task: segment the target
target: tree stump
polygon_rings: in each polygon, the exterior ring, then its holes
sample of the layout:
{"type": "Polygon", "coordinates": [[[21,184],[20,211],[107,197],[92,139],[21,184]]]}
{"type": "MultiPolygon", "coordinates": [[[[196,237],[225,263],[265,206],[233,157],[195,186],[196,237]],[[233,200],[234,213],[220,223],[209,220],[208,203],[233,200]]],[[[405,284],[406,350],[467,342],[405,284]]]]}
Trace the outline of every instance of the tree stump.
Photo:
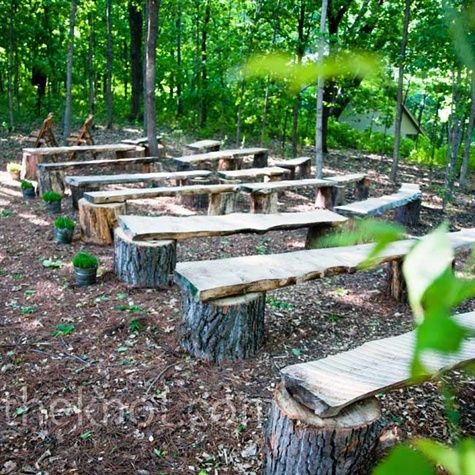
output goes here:
{"type": "Polygon", "coordinates": [[[322,419],[293,399],[281,383],[275,391],[268,422],[265,432],[265,475],[321,475],[326,474],[345,475],[366,473],[369,466],[382,429],[380,405],[374,397],[351,406],[335,417],[322,419]]]}
{"type": "Polygon", "coordinates": [[[251,193],[251,205],[250,212],[253,213],[266,214],[277,213],[278,207],[278,192],[270,192],[268,193],[251,193]]]}
{"type": "Polygon", "coordinates": [[[242,159],[236,158],[232,157],[234,156],[230,156],[228,157],[223,157],[219,159],[217,169],[219,171],[224,171],[237,170],[241,168],[241,165],[242,159]]]}
{"type": "Polygon", "coordinates": [[[326,186],[318,188],[315,203],[315,207],[318,209],[327,209],[332,210],[334,205],[333,198],[334,200],[334,195],[333,186],[326,186]]]}
{"type": "Polygon", "coordinates": [[[268,166],[268,151],[264,151],[257,153],[254,155],[253,162],[253,168],[263,168],[268,166]]]}
{"type": "Polygon", "coordinates": [[[421,200],[419,199],[411,202],[401,207],[395,209],[395,220],[399,223],[405,225],[411,226],[416,225],[419,223],[420,210],[421,206],[421,200]]]}
{"type": "Polygon", "coordinates": [[[358,201],[364,200],[368,198],[369,194],[369,189],[370,181],[368,178],[364,178],[364,179],[356,183],[355,188],[355,200],[358,201]]]}
{"type": "Polygon", "coordinates": [[[21,179],[32,180],[36,180],[37,178],[36,165],[42,161],[43,157],[42,155],[31,154],[24,151],[22,155],[22,160],[21,179]]]}
{"type": "Polygon", "coordinates": [[[81,231],[81,239],[86,242],[96,244],[107,245],[113,243],[113,232],[117,224],[117,219],[119,215],[126,214],[126,203],[95,204],[88,202],[83,198],[78,201],[79,209],[79,220],[81,231]]]}
{"type": "Polygon", "coordinates": [[[320,225],[311,226],[308,228],[305,245],[305,249],[312,249],[321,247],[320,242],[322,238],[332,233],[338,227],[325,224],[318,224],[320,225]]]}
{"type": "Polygon", "coordinates": [[[332,201],[333,207],[345,204],[346,198],[346,188],[347,187],[338,185],[333,187],[332,192],[332,201]]]}
{"type": "Polygon", "coordinates": [[[311,162],[310,160],[304,163],[299,166],[299,178],[302,179],[308,178],[311,174],[311,162]]]}
{"type": "Polygon", "coordinates": [[[59,170],[49,171],[40,166],[37,166],[38,190],[40,196],[49,191],[54,191],[59,193],[63,195],[65,187],[64,184],[64,172],[59,170]]]}
{"type": "MultiPolygon", "coordinates": [[[[199,209],[207,209],[209,204],[209,198],[207,193],[203,193],[201,194],[187,194],[180,196],[180,201],[184,206],[193,207],[199,209]]],[[[192,185],[209,185],[213,182],[209,178],[205,177],[198,177],[194,178],[190,178],[187,184],[192,185]]]]}
{"type": "Polygon", "coordinates": [[[220,215],[229,214],[235,212],[236,201],[237,199],[238,193],[234,192],[223,192],[221,193],[215,193],[208,195],[208,215],[220,215]]]}
{"type": "Polygon", "coordinates": [[[99,186],[85,185],[81,186],[69,185],[70,190],[71,192],[72,204],[74,209],[78,210],[79,206],[79,200],[83,198],[84,193],[88,192],[99,191],[99,186]]]}
{"type": "Polygon", "coordinates": [[[137,287],[146,288],[156,288],[169,286],[171,280],[170,277],[174,270],[176,265],[176,241],[172,240],[140,241],[134,241],[128,237],[122,228],[117,227],[114,232],[114,267],[117,277],[122,281],[137,287]]]}
{"type": "Polygon", "coordinates": [[[248,358],[254,355],[262,344],[264,339],[264,325],[265,293],[252,293],[242,296],[219,299],[208,302],[196,302],[190,292],[183,292],[183,304],[184,330],[182,340],[182,345],[191,355],[218,363],[224,360],[235,360],[248,358]]]}
{"type": "Polygon", "coordinates": [[[387,294],[399,302],[407,303],[407,289],[405,281],[402,270],[403,259],[396,259],[388,262],[387,285],[387,294]]]}

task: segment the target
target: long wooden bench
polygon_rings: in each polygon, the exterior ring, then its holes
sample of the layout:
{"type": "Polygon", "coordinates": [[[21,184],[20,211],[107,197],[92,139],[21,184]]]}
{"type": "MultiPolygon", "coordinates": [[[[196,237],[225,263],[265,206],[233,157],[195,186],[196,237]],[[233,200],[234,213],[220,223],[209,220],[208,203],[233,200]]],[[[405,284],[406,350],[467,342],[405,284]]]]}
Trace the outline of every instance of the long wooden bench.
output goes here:
{"type": "MultiPolygon", "coordinates": [[[[281,370],[282,381],[275,392],[265,435],[265,451],[266,455],[265,474],[286,473],[314,474],[319,473],[365,473],[384,426],[381,413],[381,403],[373,396],[430,379],[431,374],[436,374],[475,360],[475,337],[466,339],[457,353],[448,355],[432,353],[423,355],[423,362],[431,373],[414,380],[411,376],[411,362],[414,352],[416,335],[413,331],[401,335],[368,342],[354,349],[318,360],[288,366],[281,370]]],[[[451,317],[461,326],[473,333],[475,329],[475,311],[451,317]]]]}
{"type": "Polygon", "coordinates": [[[345,216],[354,217],[379,216],[390,210],[395,210],[395,220],[403,224],[410,225],[418,225],[422,196],[419,185],[405,183],[401,185],[400,190],[395,193],[378,197],[370,198],[366,200],[354,202],[347,205],[338,206],[334,209],[345,216]]]}
{"type": "Polygon", "coordinates": [[[204,153],[216,151],[220,150],[221,142],[216,140],[204,139],[206,140],[201,140],[185,145],[185,148],[189,150],[193,153],[204,153]]]}
{"type": "Polygon", "coordinates": [[[159,287],[168,283],[170,274],[174,271],[176,257],[176,242],[189,239],[216,236],[224,236],[240,233],[256,233],[260,234],[275,230],[289,230],[308,228],[306,246],[311,247],[318,236],[326,233],[335,226],[345,222],[346,218],[327,210],[284,214],[262,215],[238,213],[218,216],[195,216],[183,217],[161,216],[157,217],[135,216],[119,216],[114,238],[114,264],[116,272],[120,279],[127,283],[142,287],[159,287]]]}
{"type": "Polygon", "coordinates": [[[305,156],[291,159],[283,160],[275,162],[274,165],[275,166],[288,169],[290,173],[290,179],[293,180],[297,178],[300,179],[304,179],[309,177],[311,173],[311,157],[306,157],[305,156]]]}
{"type": "Polygon", "coordinates": [[[289,170],[275,166],[270,167],[252,168],[238,170],[220,171],[217,172],[218,177],[222,178],[226,180],[233,180],[239,181],[244,179],[248,179],[263,178],[269,181],[274,181],[279,180],[282,176],[290,173],[289,170]]]}
{"type": "Polygon", "coordinates": [[[100,189],[102,187],[108,185],[143,183],[154,183],[161,180],[175,180],[180,183],[185,183],[187,179],[199,177],[206,177],[211,175],[211,171],[201,170],[189,170],[191,171],[173,172],[137,173],[106,175],[68,176],[65,179],[65,183],[69,185],[73,199],[73,204],[76,208],[78,202],[86,192],[100,189]]]}
{"type": "Polygon", "coordinates": [[[64,189],[64,172],[86,168],[86,169],[107,168],[114,167],[112,168],[124,169],[130,166],[141,165],[144,173],[152,172],[152,164],[157,172],[161,170],[160,157],[130,157],[132,158],[112,159],[103,159],[79,161],[58,162],[48,163],[41,163],[37,164],[37,170],[38,184],[40,195],[47,191],[55,191],[63,193],[64,189]]]}
{"type": "Polygon", "coordinates": [[[114,153],[116,158],[123,158],[140,156],[144,156],[144,148],[139,146],[123,144],[107,144],[103,145],[90,145],[54,147],[28,148],[22,149],[22,170],[21,175],[23,179],[36,180],[37,177],[36,168],[37,163],[59,161],[60,156],[66,154],[70,154],[74,152],[85,153],[91,153],[95,156],[104,153],[114,153]]]}
{"type": "MultiPolygon", "coordinates": [[[[362,245],[301,251],[272,255],[260,255],[194,262],[178,263],[175,272],[175,281],[182,290],[182,305],[185,330],[182,344],[192,355],[219,362],[225,359],[238,359],[253,356],[263,341],[265,292],[340,273],[356,272],[373,247],[371,243],[362,245]]],[[[403,240],[391,244],[382,254],[380,263],[401,261],[414,244],[416,240],[403,240]]],[[[475,242],[475,228],[447,234],[454,249],[470,248],[475,242]]],[[[399,266],[390,267],[390,271],[394,273],[399,272],[399,266]]],[[[395,279],[402,280],[401,275],[390,275],[390,280],[395,279]]]]}
{"type": "MultiPolygon", "coordinates": [[[[146,156],[150,154],[148,143],[148,137],[142,137],[134,139],[125,139],[120,142],[124,144],[131,145],[140,146],[144,148],[144,152],[146,156]]],[[[166,148],[163,142],[163,138],[162,134],[157,136],[158,148],[158,153],[159,157],[164,158],[166,154],[166,148]]]]}

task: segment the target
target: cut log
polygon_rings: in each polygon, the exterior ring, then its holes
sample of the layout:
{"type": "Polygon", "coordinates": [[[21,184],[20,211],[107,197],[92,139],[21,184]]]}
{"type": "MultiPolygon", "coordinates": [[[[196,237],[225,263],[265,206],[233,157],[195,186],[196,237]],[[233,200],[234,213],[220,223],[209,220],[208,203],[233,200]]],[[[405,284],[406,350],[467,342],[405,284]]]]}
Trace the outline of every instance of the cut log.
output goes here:
{"type": "Polygon", "coordinates": [[[355,190],[355,200],[359,201],[361,200],[365,200],[369,197],[369,193],[370,181],[369,179],[365,177],[365,178],[357,182],[356,181],[355,190]]]}
{"type": "Polygon", "coordinates": [[[264,474],[269,475],[319,475],[324,474],[347,475],[366,473],[372,460],[375,447],[382,432],[383,426],[379,404],[374,397],[353,406],[334,418],[322,419],[294,400],[282,384],[276,388],[265,433],[265,463],[264,474]]]}
{"type": "Polygon", "coordinates": [[[243,296],[221,299],[205,303],[195,301],[191,293],[182,292],[184,328],[181,346],[194,356],[219,363],[225,360],[235,360],[248,358],[254,355],[262,344],[264,337],[264,325],[265,293],[251,293],[243,296]]]}
{"type": "Polygon", "coordinates": [[[36,180],[37,178],[36,166],[41,160],[41,156],[32,152],[23,152],[22,158],[22,162],[21,179],[32,180],[36,180]]]}
{"type": "Polygon", "coordinates": [[[170,285],[170,275],[172,274],[176,264],[176,241],[172,240],[150,241],[132,241],[130,237],[118,226],[114,232],[114,267],[117,277],[122,281],[137,287],[146,288],[158,288],[170,285]]]}
{"type": "Polygon", "coordinates": [[[45,192],[52,191],[59,192],[62,196],[64,193],[64,174],[61,170],[49,171],[40,166],[37,166],[38,192],[41,197],[45,192]]]}
{"type": "Polygon", "coordinates": [[[254,152],[253,164],[253,168],[258,168],[267,167],[268,163],[268,150],[262,150],[255,153],[254,152]]]}
{"type": "MultiPolygon", "coordinates": [[[[209,204],[209,195],[205,193],[201,194],[186,194],[181,196],[180,199],[181,204],[188,207],[200,209],[207,209],[209,204]]],[[[192,186],[197,185],[206,186],[212,184],[211,179],[204,177],[198,177],[194,178],[191,178],[180,184],[180,186],[192,186]]]]}
{"type": "Polygon", "coordinates": [[[219,159],[217,169],[219,171],[230,171],[237,170],[241,169],[242,159],[233,157],[234,156],[227,156],[229,157],[224,157],[219,159]]]}
{"type": "Polygon", "coordinates": [[[277,213],[278,209],[278,192],[269,192],[267,193],[251,193],[251,205],[250,212],[255,213],[266,214],[277,213]]]}
{"type": "Polygon", "coordinates": [[[396,301],[405,303],[407,300],[407,289],[405,281],[402,270],[403,259],[396,259],[388,262],[387,289],[387,294],[395,299],[396,301]]]}
{"type": "Polygon", "coordinates": [[[395,218],[396,222],[409,226],[413,226],[418,224],[419,220],[421,205],[421,199],[418,199],[398,208],[396,208],[395,213],[395,218]]]}
{"type": "Polygon", "coordinates": [[[287,160],[279,161],[274,164],[275,166],[288,169],[290,173],[289,180],[295,180],[298,175],[298,179],[306,179],[311,173],[311,157],[298,157],[296,158],[287,160]],[[296,173],[298,168],[298,174],[296,173]]]}
{"type": "Polygon", "coordinates": [[[315,205],[316,209],[327,209],[332,210],[334,206],[334,200],[335,196],[333,190],[334,186],[324,186],[318,188],[316,196],[315,205]]]}
{"type": "Polygon", "coordinates": [[[327,223],[323,223],[321,224],[317,224],[308,228],[305,245],[305,249],[313,249],[321,247],[320,242],[324,237],[330,234],[336,230],[336,226],[332,226],[331,224],[327,223]]]}
{"type": "Polygon", "coordinates": [[[113,243],[113,234],[114,230],[117,225],[117,220],[119,215],[126,214],[126,203],[115,203],[103,205],[96,205],[89,202],[83,198],[78,201],[79,209],[79,220],[81,231],[81,238],[84,242],[106,245],[113,243]]]}
{"type": "Polygon", "coordinates": [[[215,193],[208,195],[209,200],[208,207],[208,215],[224,215],[234,213],[236,205],[236,201],[238,196],[238,192],[225,192],[221,193],[215,193]]]}
{"type": "Polygon", "coordinates": [[[80,199],[82,199],[85,193],[90,192],[99,191],[100,187],[99,186],[83,185],[76,185],[70,184],[69,186],[70,188],[73,208],[77,210],[78,210],[79,205],[78,204],[80,199]]]}

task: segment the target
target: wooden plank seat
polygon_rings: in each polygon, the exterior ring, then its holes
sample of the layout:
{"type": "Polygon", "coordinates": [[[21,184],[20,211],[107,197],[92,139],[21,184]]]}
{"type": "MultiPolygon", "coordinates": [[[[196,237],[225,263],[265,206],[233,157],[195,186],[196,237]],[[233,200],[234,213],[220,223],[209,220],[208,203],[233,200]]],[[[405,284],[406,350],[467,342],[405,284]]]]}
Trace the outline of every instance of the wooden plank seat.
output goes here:
{"type": "Polygon", "coordinates": [[[102,187],[108,185],[128,184],[139,183],[154,183],[163,180],[176,180],[180,183],[185,183],[187,179],[198,177],[207,177],[211,175],[211,171],[201,170],[190,170],[192,171],[173,172],[137,173],[106,175],[66,176],[65,183],[70,187],[73,200],[73,204],[76,208],[78,202],[87,191],[98,190],[102,187]]]}
{"type": "Polygon", "coordinates": [[[217,140],[213,140],[205,139],[206,140],[201,140],[185,145],[185,148],[189,150],[194,153],[203,153],[216,151],[220,150],[221,142],[217,140]]]}
{"type": "Polygon", "coordinates": [[[304,157],[298,157],[291,159],[283,160],[275,162],[274,165],[275,166],[288,169],[290,173],[289,179],[293,180],[297,178],[302,179],[308,178],[311,174],[311,157],[302,156],[304,157]]]}
{"type": "MultiPolygon", "coordinates": [[[[182,290],[182,305],[185,330],[182,344],[193,356],[219,362],[225,359],[237,359],[249,357],[256,353],[263,341],[264,310],[265,292],[341,273],[356,272],[373,247],[373,243],[353,246],[309,250],[270,255],[259,255],[193,262],[178,263],[175,270],[175,281],[182,290]]],[[[380,264],[402,260],[414,244],[415,239],[393,242],[382,254],[380,264]]],[[[456,250],[470,248],[475,242],[475,228],[447,234],[452,246],[456,250]]]]}
{"type": "Polygon", "coordinates": [[[396,210],[395,217],[396,221],[408,225],[418,225],[422,195],[418,184],[403,183],[400,190],[395,193],[378,197],[370,198],[366,200],[352,203],[347,205],[338,206],[334,209],[345,216],[354,217],[379,216],[389,210],[396,210]]]}
{"type": "Polygon", "coordinates": [[[273,166],[271,167],[253,168],[237,170],[223,171],[218,171],[217,173],[218,177],[228,180],[240,180],[245,179],[264,178],[264,180],[273,181],[279,180],[283,175],[287,175],[290,173],[288,169],[273,166]]]}
{"type": "Polygon", "coordinates": [[[348,185],[354,185],[354,191],[353,195],[356,201],[368,199],[370,182],[366,174],[362,173],[328,176],[324,177],[325,180],[334,182],[336,186],[332,189],[332,207],[339,205],[343,205],[345,202],[345,193],[348,185]]]}
{"type": "Polygon", "coordinates": [[[116,158],[122,158],[144,156],[144,148],[139,146],[123,144],[105,144],[103,145],[84,145],[53,147],[29,148],[23,148],[22,153],[22,170],[21,175],[23,179],[33,180],[37,179],[36,168],[37,163],[59,161],[61,155],[70,154],[73,152],[86,153],[90,153],[94,156],[105,153],[110,154],[114,154],[116,158]]]}
{"type": "Polygon", "coordinates": [[[44,163],[37,164],[37,172],[39,189],[40,195],[47,191],[56,191],[62,193],[64,192],[64,172],[71,170],[84,169],[82,168],[91,169],[116,167],[120,169],[124,169],[129,166],[141,165],[144,172],[150,172],[153,165],[157,171],[161,170],[160,157],[129,157],[131,158],[111,159],[100,159],[92,160],[44,163]]]}
{"type": "Polygon", "coordinates": [[[165,284],[174,268],[169,265],[177,259],[168,256],[176,247],[176,241],[215,236],[224,236],[241,233],[256,233],[260,234],[275,230],[293,230],[303,228],[308,228],[306,245],[311,245],[316,235],[324,234],[336,226],[346,221],[346,218],[327,210],[309,212],[285,213],[265,216],[245,213],[239,213],[217,216],[194,216],[184,217],[162,216],[157,217],[137,216],[119,216],[114,239],[115,250],[114,263],[117,275],[127,283],[142,287],[155,287],[165,284]],[[150,248],[150,240],[157,244],[152,251],[150,248]],[[143,258],[144,252],[149,258],[143,258]],[[138,261],[142,265],[133,265],[138,261]],[[168,245],[173,241],[173,247],[168,245]]]}
{"type": "MultiPolygon", "coordinates": [[[[140,146],[144,147],[146,156],[150,154],[148,143],[148,137],[141,137],[134,139],[127,139],[121,140],[121,143],[131,145],[140,146]]],[[[164,136],[162,135],[157,135],[158,149],[158,153],[159,157],[165,157],[166,153],[166,148],[163,142],[164,136]]]]}
{"type": "Polygon", "coordinates": [[[31,143],[32,147],[36,148],[46,146],[51,146],[53,147],[58,145],[57,141],[52,128],[53,124],[53,119],[54,115],[50,112],[43,122],[41,128],[38,130],[31,132],[27,139],[27,142],[31,143]]]}
{"type": "Polygon", "coordinates": [[[240,169],[243,158],[247,156],[253,156],[253,168],[267,167],[268,163],[268,149],[264,148],[245,148],[241,149],[233,149],[223,150],[173,158],[177,164],[178,169],[188,169],[194,166],[199,165],[205,162],[218,162],[217,170],[233,170],[240,169]]]}
{"type": "MultiPolygon", "coordinates": [[[[282,381],[275,392],[265,435],[266,459],[265,473],[348,473],[344,467],[352,466],[352,473],[361,473],[370,460],[375,446],[384,426],[381,416],[381,406],[374,396],[407,386],[420,383],[431,378],[430,374],[413,379],[411,375],[411,362],[414,352],[416,335],[413,331],[401,335],[368,342],[354,349],[313,361],[287,366],[281,370],[282,381]]],[[[439,373],[475,360],[475,340],[473,336],[466,339],[457,353],[448,355],[426,352],[423,356],[424,365],[433,373],[439,373]]],[[[451,317],[472,333],[475,329],[475,311],[451,317]]]]}

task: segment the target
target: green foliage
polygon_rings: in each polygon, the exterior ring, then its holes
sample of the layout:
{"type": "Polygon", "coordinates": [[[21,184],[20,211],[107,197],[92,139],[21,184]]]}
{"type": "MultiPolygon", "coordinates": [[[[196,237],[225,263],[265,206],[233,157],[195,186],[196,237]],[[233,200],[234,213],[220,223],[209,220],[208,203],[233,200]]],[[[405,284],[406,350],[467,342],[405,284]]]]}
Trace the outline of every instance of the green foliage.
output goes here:
{"type": "Polygon", "coordinates": [[[57,217],[54,221],[54,226],[59,229],[64,229],[73,230],[75,226],[75,221],[71,218],[67,216],[59,216],[61,217],[57,217]]]}
{"type": "Polygon", "coordinates": [[[68,323],[63,323],[55,326],[55,328],[51,335],[54,337],[58,337],[67,336],[73,333],[75,329],[75,325],[68,323]]]}
{"type": "Polygon", "coordinates": [[[6,167],[7,171],[10,172],[17,172],[21,171],[21,165],[17,163],[13,162],[9,162],[6,167]]]}
{"type": "Polygon", "coordinates": [[[86,251],[80,251],[72,258],[72,265],[77,268],[82,269],[97,268],[99,265],[99,260],[95,255],[91,254],[86,251]]]}
{"type": "Polygon", "coordinates": [[[42,199],[47,203],[55,202],[60,201],[62,200],[62,196],[60,193],[52,191],[47,191],[42,195],[42,199]]]}
{"type": "Polygon", "coordinates": [[[143,323],[138,319],[134,319],[130,321],[129,320],[128,327],[130,332],[133,333],[137,333],[141,331],[144,327],[143,323]]]}
{"type": "Polygon", "coordinates": [[[50,258],[46,258],[48,259],[43,259],[41,262],[44,268],[61,268],[63,264],[62,260],[58,259],[50,258]]]}
{"type": "Polygon", "coordinates": [[[30,181],[26,180],[21,180],[21,182],[20,186],[22,190],[33,189],[34,189],[34,187],[32,183],[30,181]]]}

